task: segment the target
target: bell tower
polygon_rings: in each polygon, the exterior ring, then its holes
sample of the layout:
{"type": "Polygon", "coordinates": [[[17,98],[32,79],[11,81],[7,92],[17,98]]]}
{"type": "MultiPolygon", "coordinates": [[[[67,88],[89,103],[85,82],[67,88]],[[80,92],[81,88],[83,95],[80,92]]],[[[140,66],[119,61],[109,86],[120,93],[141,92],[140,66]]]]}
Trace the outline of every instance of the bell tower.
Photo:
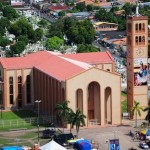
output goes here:
{"type": "MultiPolygon", "coordinates": [[[[139,10],[138,3],[136,9],[136,14],[131,16],[128,16],[127,19],[127,105],[128,113],[134,105],[134,100],[140,103],[140,106],[148,107],[148,79],[147,75],[148,69],[148,17],[139,14],[139,10]]],[[[145,117],[145,115],[146,114],[142,113],[141,119],[145,117]]],[[[130,117],[133,118],[133,116],[130,117]]]]}

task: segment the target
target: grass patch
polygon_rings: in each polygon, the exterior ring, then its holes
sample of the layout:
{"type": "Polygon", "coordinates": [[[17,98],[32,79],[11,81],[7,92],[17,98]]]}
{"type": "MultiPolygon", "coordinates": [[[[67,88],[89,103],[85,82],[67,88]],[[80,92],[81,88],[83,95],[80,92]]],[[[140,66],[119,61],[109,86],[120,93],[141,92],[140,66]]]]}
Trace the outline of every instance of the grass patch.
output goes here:
{"type": "MultiPolygon", "coordinates": [[[[37,132],[28,132],[23,135],[19,136],[19,138],[23,139],[21,138],[25,139],[38,137],[37,136],[37,132]]],[[[24,130],[24,132],[25,132],[25,131],[24,130]]]]}
{"type": "Polygon", "coordinates": [[[122,101],[122,112],[127,112],[127,100],[123,100],[125,101],[122,101]]]}
{"type": "Polygon", "coordinates": [[[127,97],[127,93],[123,92],[122,91],[122,96],[127,97]]]}
{"type": "Polygon", "coordinates": [[[34,112],[30,110],[20,110],[18,111],[14,111],[2,112],[2,120],[8,120],[15,119],[26,118],[37,117],[37,114],[34,112]]]}

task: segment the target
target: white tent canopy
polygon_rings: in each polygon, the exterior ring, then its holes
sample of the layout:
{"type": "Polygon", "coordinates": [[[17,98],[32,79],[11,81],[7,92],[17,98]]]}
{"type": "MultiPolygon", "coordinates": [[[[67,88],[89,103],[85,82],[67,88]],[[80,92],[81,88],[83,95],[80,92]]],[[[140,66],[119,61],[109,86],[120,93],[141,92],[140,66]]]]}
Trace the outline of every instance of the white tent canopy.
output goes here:
{"type": "Polygon", "coordinates": [[[39,146],[39,150],[68,150],[54,141],[53,140],[48,143],[40,147],[39,146]]]}

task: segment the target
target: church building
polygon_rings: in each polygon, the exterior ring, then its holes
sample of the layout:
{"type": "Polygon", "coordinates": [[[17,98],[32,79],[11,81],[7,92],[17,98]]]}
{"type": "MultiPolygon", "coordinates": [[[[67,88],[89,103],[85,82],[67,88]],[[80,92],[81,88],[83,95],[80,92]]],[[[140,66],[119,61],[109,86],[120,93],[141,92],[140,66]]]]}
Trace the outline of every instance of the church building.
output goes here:
{"type": "Polygon", "coordinates": [[[57,103],[60,103],[66,100],[70,101],[69,106],[73,111],[76,111],[78,107],[86,117],[86,126],[89,126],[90,121],[96,120],[97,124],[101,126],[108,124],[121,124],[122,117],[121,116],[121,76],[115,72],[115,63],[113,58],[108,51],[104,52],[81,53],[75,54],[60,54],[44,50],[21,57],[5,58],[0,58],[0,104],[4,106],[5,110],[11,110],[28,108],[29,109],[35,109],[35,100],[41,100],[40,107],[40,113],[51,116],[56,116],[55,108],[57,103]]]}

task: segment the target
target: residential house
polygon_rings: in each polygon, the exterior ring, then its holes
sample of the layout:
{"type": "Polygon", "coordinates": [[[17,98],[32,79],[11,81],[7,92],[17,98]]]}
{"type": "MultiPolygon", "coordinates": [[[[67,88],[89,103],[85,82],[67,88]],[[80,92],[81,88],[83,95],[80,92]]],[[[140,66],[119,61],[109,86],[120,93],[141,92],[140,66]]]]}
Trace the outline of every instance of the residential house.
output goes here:
{"type": "Polygon", "coordinates": [[[96,32],[103,31],[107,31],[118,30],[118,24],[106,22],[95,22],[93,25],[95,29],[96,32]]]}

